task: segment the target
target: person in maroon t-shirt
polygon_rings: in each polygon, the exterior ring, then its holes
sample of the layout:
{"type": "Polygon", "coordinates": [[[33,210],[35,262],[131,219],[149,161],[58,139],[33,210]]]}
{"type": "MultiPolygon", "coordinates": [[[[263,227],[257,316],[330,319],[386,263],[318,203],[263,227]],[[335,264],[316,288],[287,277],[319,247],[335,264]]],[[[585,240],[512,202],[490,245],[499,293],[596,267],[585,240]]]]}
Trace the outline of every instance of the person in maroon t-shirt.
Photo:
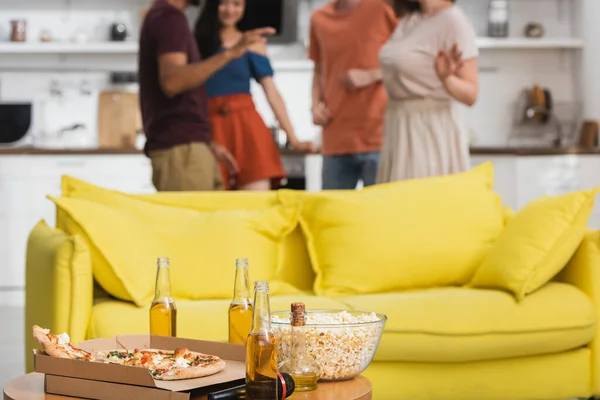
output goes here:
{"type": "Polygon", "coordinates": [[[249,47],[257,43],[265,42],[265,36],[275,33],[272,28],[262,28],[246,32],[237,44],[231,49],[213,56],[205,60],[201,60],[196,42],[184,12],[189,5],[197,5],[199,0],[155,0],[144,19],[140,37],[139,68],[140,102],[144,129],[147,138],[145,153],[151,160],[154,186],[160,191],[186,191],[222,189],[223,185],[217,161],[225,163],[234,176],[237,171],[237,164],[229,152],[212,141],[205,91],[203,85],[209,77],[232,60],[241,57],[249,47]]]}

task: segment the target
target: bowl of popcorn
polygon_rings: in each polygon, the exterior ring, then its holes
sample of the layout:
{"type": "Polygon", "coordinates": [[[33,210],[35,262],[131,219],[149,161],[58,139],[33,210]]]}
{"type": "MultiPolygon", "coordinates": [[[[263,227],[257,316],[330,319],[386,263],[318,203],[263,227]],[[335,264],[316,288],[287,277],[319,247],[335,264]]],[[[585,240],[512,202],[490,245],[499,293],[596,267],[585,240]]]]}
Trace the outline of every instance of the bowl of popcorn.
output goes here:
{"type": "MultiPolygon", "coordinates": [[[[364,371],[372,361],[379,343],[387,317],[382,314],[372,312],[339,310],[306,310],[306,325],[303,329],[306,337],[306,348],[308,352],[320,366],[321,372],[320,380],[327,381],[337,381],[351,379],[364,371]]],[[[271,312],[271,325],[277,341],[277,355],[279,360],[287,359],[292,352],[291,328],[289,311],[271,312]]]]}

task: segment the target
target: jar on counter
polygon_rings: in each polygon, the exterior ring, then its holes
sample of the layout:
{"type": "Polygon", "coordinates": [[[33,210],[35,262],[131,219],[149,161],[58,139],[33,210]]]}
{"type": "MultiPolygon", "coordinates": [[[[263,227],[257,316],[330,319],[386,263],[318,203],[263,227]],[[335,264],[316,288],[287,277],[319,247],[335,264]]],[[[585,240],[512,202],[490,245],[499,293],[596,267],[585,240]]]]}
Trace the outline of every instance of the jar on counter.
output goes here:
{"type": "Polygon", "coordinates": [[[27,39],[27,21],[23,20],[11,20],[11,42],[25,42],[27,39]]]}
{"type": "Polygon", "coordinates": [[[509,7],[508,0],[490,0],[489,4],[488,25],[488,37],[504,38],[509,36],[509,7]]]}

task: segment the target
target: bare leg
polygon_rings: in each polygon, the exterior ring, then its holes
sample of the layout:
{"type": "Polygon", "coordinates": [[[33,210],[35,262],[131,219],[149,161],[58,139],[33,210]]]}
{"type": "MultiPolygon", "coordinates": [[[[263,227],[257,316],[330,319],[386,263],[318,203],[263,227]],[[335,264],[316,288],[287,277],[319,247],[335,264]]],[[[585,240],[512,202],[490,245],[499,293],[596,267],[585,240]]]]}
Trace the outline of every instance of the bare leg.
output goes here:
{"type": "Polygon", "coordinates": [[[246,191],[267,191],[271,189],[271,184],[270,180],[266,179],[265,180],[255,181],[239,187],[239,190],[246,191]]]}

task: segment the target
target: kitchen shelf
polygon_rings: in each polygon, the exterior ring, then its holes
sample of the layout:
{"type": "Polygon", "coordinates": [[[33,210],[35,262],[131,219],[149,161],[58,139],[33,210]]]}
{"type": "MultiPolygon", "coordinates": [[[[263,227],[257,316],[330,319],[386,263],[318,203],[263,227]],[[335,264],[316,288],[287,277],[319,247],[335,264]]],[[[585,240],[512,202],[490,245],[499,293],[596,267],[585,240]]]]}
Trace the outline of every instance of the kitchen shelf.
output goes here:
{"type": "MultiPolygon", "coordinates": [[[[61,55],[72,54],[114,54],[135,55],[138,51],[138,43],[131,41],[125,42],[105,42],[71,43],[58,42],[42,43],[22,43],[0,42],[0,54],[57,54],[61,55]]],[[[479,37],[477,41],[479,49],[583,49],[583,40],[578,38],[495,38],[479,37]]],[[[308,60],[280,60],[276,59],[272,62],[282,69],[301,69],[312,68],[312,62],[308,60]]]]}
{"type": "Polygon", "coordinates": [[[579,49],[583,48],[583,40],[579,38],[495,38],[481,37],[477,39],[478,48],[483,49],[579,49]]]}
{"type": "Polygon", "coordinates": [[[0,54],[92,54],[137,54],[138,50],[138,46],[137,42],[100,42],[78,43],[57,42],[41,43],[43,42],[33,43],[26,43],[0,42],[0,54]]]}

